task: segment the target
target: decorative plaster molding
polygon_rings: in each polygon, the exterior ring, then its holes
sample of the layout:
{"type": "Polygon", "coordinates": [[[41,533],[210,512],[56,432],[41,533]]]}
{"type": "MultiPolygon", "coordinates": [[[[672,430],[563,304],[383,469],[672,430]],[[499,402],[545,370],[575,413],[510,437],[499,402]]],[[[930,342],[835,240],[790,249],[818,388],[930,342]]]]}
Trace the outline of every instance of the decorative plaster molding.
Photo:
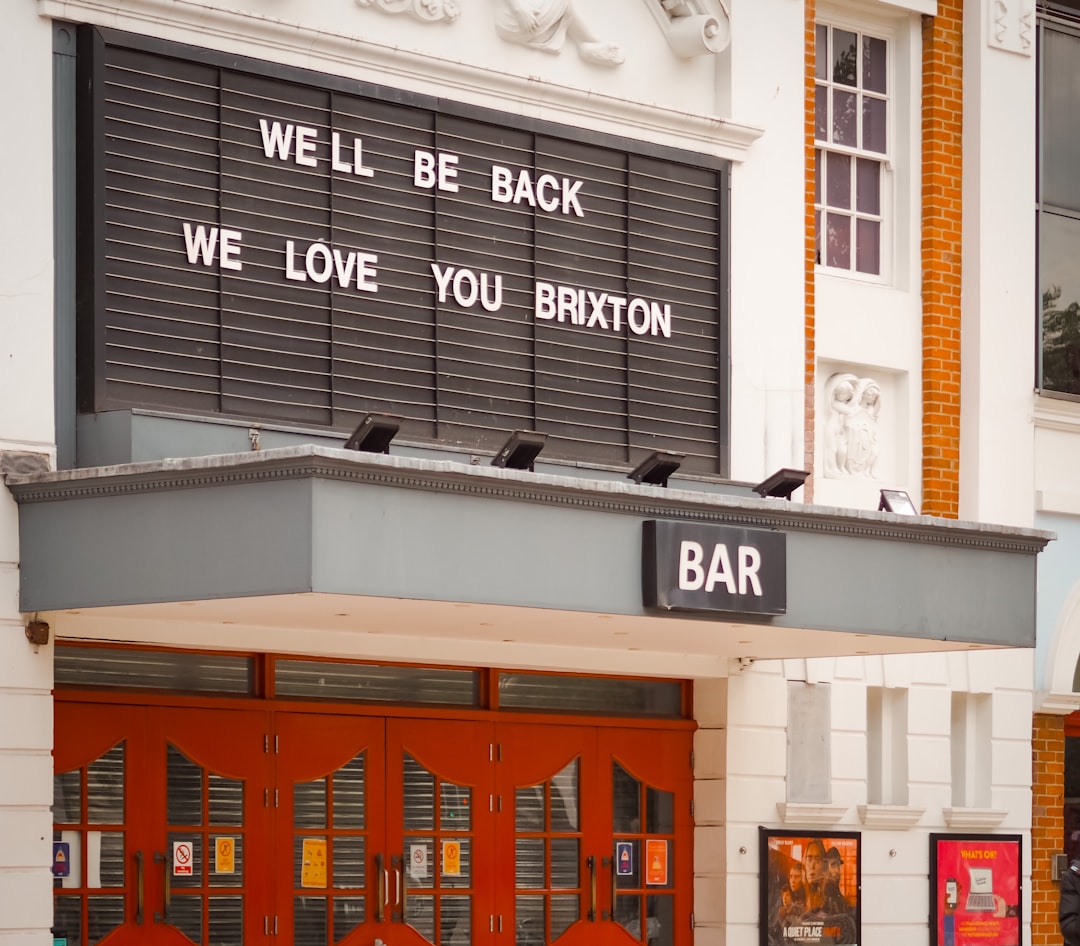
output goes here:
{"type": "Polygon", "coordinates": [[[525,46],[554,54],[560,53],[566,39],[570,39],[577,47],[579,55],[585,62],[600,66],[611,67],[621,64],[625,58],[623,51],[618,45],[600,39],[588,28],[575,7],[575,0],[495,0],[495,28],[498,35],[507,42],[525,46]]]}
{"type": "Polygon", "coordinates": [[[1034,55],[1035,29],[1035,13],[1033,0],[988,0],[988,30],[987,43],[990,47],[1027,56],[1034,55]]]}
{"type": "Polygon", "coordinates": [[[826,415],[824,457],[825,477],[840,478],[853,476],[877,479],[875,469],[878,459],[878,427],[882,397],[880,384],[871,377],[859,377],[853,373],[837,372],[829,377],[825,384],[824,393],[826,415]]]}
{"type": "Polygon", "coordinates": [[[691,58],[708,54],[715,54],[727,48],[731,39],[731,24],[730,13],[724,0],[646,0],[648,6],[674,52],[681,58],[691,58]]]}
{"type": "Polygon", "coordinates": [[[1067,715],[1080,710],[1080,693],[1073,692],[1041,691],[1036,693],[1035,706],[1035,712],[1052,715],[1067,715]]]}
{"type": "Polygon", "coordinates": [[[119,12],[114,0],[38,0],[39,15],[62,20],[77,20],[104,27],[142,33],[177,42],[197,43],[214,49],[277,61],[298,67],[362,79],[387,86],[517,113],[529,102],[541,102],[533,117],[713,155],[733,161],[742,160],[750,146],[762,135],[764,130],[716,116],[663,107],[563,85],[534,76],[520,75],[375,42],[363,36],[330,31],[243,10],[228,10],[201,0],[128,0],[119,12]]]}
{"type": "Polygon", "coordinates": [[[810,803],[777,803],[777,807],[782,823],[805,825],[812,827],[826,827],[834,825],[841,821],[849,810],[849,806],[824,803],[820,804],[810,803]]]}
{"type": "Polygon", "coordinates": [[[361,9],[373,6],[383,12],[393,14],[409,14],[423,22],[453,22],[461,15],[457,0],[354,0],[361,9]]]}
{"type": "Polygon", "coordinates": [[[1008,813],[1007,810],[958,807],[960,808],[943,808],[943,816],[946,824],[951,827],[969,829],[982,827],[987,828],[1000,825],[1008,813]]]}
{"type": "Polygon", "coordinates": [[[1034,398],[1033,411],[1033,420],[1036,428],[1071,433],[1080,433],[1080,402],[1073,398],[1050,396],[1046,394],[1036,394],[1034,398]]]}
{"type": "Polygon", "coordinates": [[[857,807],[860,819],[865,826],[876,829],[889,830],[905,830],[916,825],[925,813],[926,809],[907,806],[893,805],[861,805],[857,807]]]}

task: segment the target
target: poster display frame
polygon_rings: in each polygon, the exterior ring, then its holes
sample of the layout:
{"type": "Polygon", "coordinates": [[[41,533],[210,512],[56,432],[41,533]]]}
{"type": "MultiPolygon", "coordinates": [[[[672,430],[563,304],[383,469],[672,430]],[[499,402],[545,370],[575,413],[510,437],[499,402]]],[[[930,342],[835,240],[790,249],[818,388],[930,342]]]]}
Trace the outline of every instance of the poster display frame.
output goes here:
{"type": "Polygon", "coordinates": [[[929,925],[931,946],[1021,946],[1023,925],[1023,837],[1016,834],[968,833],[931,833],[929,838],[929,925]],[[991,898],[992,908],[981,904],[967,909],[971,895],[991,898]],[[975,890],[976,885],[987,884],[987,890],[975,890]]]}
{"type": "Polygon", "coordinates": [[[759,832],[759,940],[760,946],[818,946],[829,943],[857,944],[861,942],[861,833],[856,831],[822,831],[811,828],[779,829],[760,827],[759,832]],[[812,845],[820,844],[825,873],[821,881],[813,880],[814,885],[821,884],[821,890],[812,893],[807,883],[802,896],[823,897],[817,906],[798,916],[797,894],[791,894],[790,877],[797,865],[805,883],[804,862],[807,850],[812,845]],[[840,877],[829,875],[827,865],[835,849],[840,859],[840,877]],[[833,905],[838,895],[843,902],[843,909],[830,911],[825,904],[833,905]],[[834,891],[826,886],[831,883],[837,884],[834,891]]]}

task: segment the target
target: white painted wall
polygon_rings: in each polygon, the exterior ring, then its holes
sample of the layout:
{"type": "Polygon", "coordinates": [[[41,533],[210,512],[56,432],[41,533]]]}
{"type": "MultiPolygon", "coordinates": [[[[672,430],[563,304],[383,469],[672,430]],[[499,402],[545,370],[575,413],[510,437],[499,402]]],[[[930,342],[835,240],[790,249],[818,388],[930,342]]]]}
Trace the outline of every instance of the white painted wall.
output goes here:
{"type": "MultiPolygon", "coordinates": [[[[17,3],[5,11],[5,27],[0,33],[0,87],[5,88],[5,145],[0,150],[0,364],[0,450],[53,454],[52,347],[52,205],[51,26],[36,16],[32,3],[17,3]]],[[[18,606],[17,507],[6,489],[0,489],[0,844],[0,945],[48,944],[51,921],[52,673],[51,647],[36,649],[28,644],[18,606]]]]}

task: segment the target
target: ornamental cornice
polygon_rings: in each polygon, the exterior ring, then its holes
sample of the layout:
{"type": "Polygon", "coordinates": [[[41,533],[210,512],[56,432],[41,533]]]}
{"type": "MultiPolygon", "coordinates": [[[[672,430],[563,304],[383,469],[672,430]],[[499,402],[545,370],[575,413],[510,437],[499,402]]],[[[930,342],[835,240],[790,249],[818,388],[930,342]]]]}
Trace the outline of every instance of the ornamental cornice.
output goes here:
{"type": "Polygon", "coordinates": [[[779,500],[605,481],[374,454],[308,445],[249,453],[170,460],[20,476],[9,475],[5,481],[18,503],[24,504],[233,486],[287,480],[326,480],[570,508],[647,518],[666,518],[804,533],[883,539],[1035,555],[1052,536],[1044,531],[799,504],[779,500]]]}
{"type": "Polygon", "coordinates": [[[717,116],[630,100],[594,89],[581,89],[531,75],[522,75],[378,42],[360,33],[337,32],[244,9],[230,9],[202,0],[129,0],[120,6],[113,0],[37,0],[40,15],[214,48],[220,51],[285,62],[296,67],[363,79],[393,88],[400,88],[521,114],[523,103],[536,102],[537,118],[711,154],[730,160],[742,160],[750,146],[764,133],[762,129],[717,116]]]}

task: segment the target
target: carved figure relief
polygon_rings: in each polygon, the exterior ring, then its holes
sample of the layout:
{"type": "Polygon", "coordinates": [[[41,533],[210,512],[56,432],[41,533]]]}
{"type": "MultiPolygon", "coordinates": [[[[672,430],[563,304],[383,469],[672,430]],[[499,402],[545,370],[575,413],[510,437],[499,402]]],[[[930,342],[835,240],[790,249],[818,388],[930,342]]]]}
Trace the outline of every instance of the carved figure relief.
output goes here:
{"type": "Polygon", "coordinates": [[[624,53],[618,45],[598,39],[583,23],[574,9],[573,0],[496,0],[495,23],[497,33],[504,41],[520,44],[555,54],[560,52],[567,38],[576,44],[581,58],[593,64],[610,67],[624,62],[624,53]]]}
{"type": "Polygon", "coordinates": [[[988,0],[990,17],[987,41],[989,46],[1028,56],[1034,55],[1035,25],[1035,13],[1033,0],[988,0]]]}
{"type": "Polygon", "coordinates": [[[361,8],[374,7],[389,14],[409,14],[424,22],[435,22],[439,21],[452,22],[458,18],[461,12],[457,0],[356,0],[356,4],[361,8]]]}
{"type": "Polygon", "coordinates": [[[872,378],[861,378],[849,373],[839,373],[831,376],[826,383],[825,394],[827,413],[825,429],[824,462],[826,476],[836,478],[848,476],[875,477],[875,468],[878,458],[878,423],[881,406],[881,388],[872,378]]]}

